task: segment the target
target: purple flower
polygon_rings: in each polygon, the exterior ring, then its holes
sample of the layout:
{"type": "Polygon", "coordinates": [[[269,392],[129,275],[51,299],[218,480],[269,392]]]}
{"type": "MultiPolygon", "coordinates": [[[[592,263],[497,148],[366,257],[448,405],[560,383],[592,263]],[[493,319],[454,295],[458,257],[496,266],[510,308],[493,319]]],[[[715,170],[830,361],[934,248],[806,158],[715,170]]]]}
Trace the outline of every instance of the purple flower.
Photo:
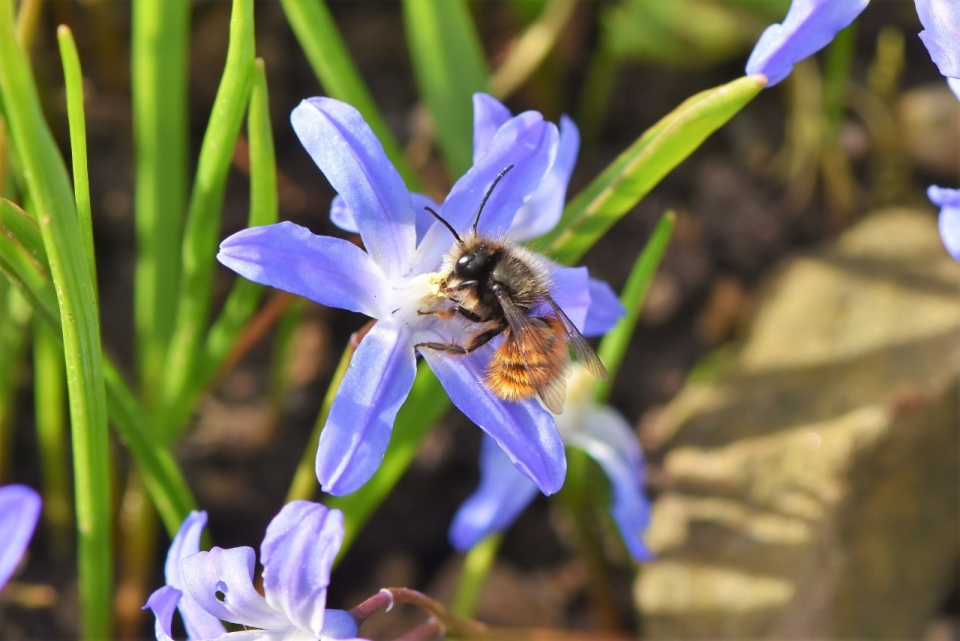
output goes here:
{"type": "Polygon", "coordinates": [[[747,75],[762,74],[768,78],[767,87],[776,85],[790,74],[794,64],[812,55],[830,43],[839,31],[847,27],[868,6],[869,0],[794,0],[782,24],[773,24],[765,30],[758,41],[747,63],[746,70],[747,75]]]}
{"type": "Polygon", "coordinates": [[[928,198],[941,209],[939,216],[939,230],[944,245],[950,254],[955,260],[960,261],[960,190],[943,188],[936,186],[930,186],[928,190],[928,198]]]}
{"type": "Polygon", "coordinates": [[[948,85],[955,95],[960,101],[960,78],[947,78],[948,85]]]}
{"type": "MultiPolygon", "coordinates": [[[[319,236],[290,223],[244,230],[223,241],[218,258],[224,265],[252,280],[301,295],[325,305],[359,312],[378,320],[356,351],[333,404],[317,452],[317,474],[323,490],[340,496],[357,490],[375,473],[385,453],[396,414],[411,389],[416,372],[415,343],[461,341],[465,331],[461,322],[417,314],[443,303],[435,296],[442,259],[454,243],[452,233],[436,220],[428,226],[416,211],[430,201],[423,196],[409,193],[372,131],[353,107],[329,98],[313,98],[300,103],[291,116],[299,138],[341,198],[333,206],[333,219],[360,232],[366,251],[342,239],[319,236]]],[[[476,155],[474,166],[456,183],[438,211],[458,231],[466,233],[485,193],[503,168],[514,166],[492,193],[483,210],[478,232],[495,237],[512,234],[514,221],[525,204],[533,201],[539,186],[553,172],[559,139],[558,129],[535,112],[527,112],[499,123],[476,155]]],[[[483,348],[467,356],[453,356],[429,350],[423,355],[455,404],[499,444],[520,469],[545,492],[553,493],[562,485],[566,467],[564,448],[552,416],[534,399],[509,403],[494,395],[482,382],[491,348],[483,348]]],[[[551,273],[553,298],[582,331],[609,327],[610,305],[619,304],[608,286],[590,281],[585,268],[562,268],[542,260],[551,273]]],[[[493,118],[483,120],[493,128],[493,118]]]]}
{"type": "Polygon", "coordinates": [[[918,35],[924,43],[933,61],[943,75],[952,78],[960,78],[960,4],[955,0],[916,0],[916,7],[919,19],[925,30],[918,35]]]}
{"type": "Polygon", "coordinates": [[[41,498],[37,492],[25,485],[8,485],[0,489],[0,589],[6,584],[17,568],[31,539],[41,511],[41,498]]]}
{"type": "MultiPolygon", "coordinates": [[[[793,0],[785,20],[766,29],[757,43],[747,63],[746,70],[747,74],[762,74],[768,77],[768,87],[777,84],[789,75],[795,63],[812,55],[830,43],[839,31],[847,27],[869,5],[869,0],[793,0]]],[[[924,29],[919,35],[941,73],[949,78],[960,78],[960,3],[955,0],[915,0],[917,12],[924,29]]]]}
{"type": "Polygon", "coordinates": [[[286,505],[269,525],[261,547],[264,596],[258,594],[252,582],[256,558],[254,550],[248,547],[225,549],[215,547],[208,552],[199,552],[199,539],[207,517],[205,512],[192,512],[184,521],[168,552],[165,570],[167,584],[151,595],[144,609],[150,608],[156,616],[155,633],[158,641],[172,641],[171,626],[174,609],[179,609],[190,641],[221,639],[232,641],[300,641],[356,638],[357,624],[346,611],[324,609],[331,568],[344,536],[342,513],[308,501],[295,501],[286,505]],[[227,633],[220,620],[256,629],[227,633]]]}
{"type": "MultiPolygon", "coordinates": [[[[557,416],[557,424],[567,446],[582,449],[600,465],[610,481],[612,490],[611,514],[631,555],[641,561],[651,561],[652,555],[642,540],[642,535],[649,523],[649,503],[644,493],[644,465],[641,447],[631,427],[624,417],[611,407],[592,402],[593,380],[582,368],[577,367],[568,386],[568,398],[562,415],[557,416]]],[[[481,485],[461,506],[454,518],[449,534],[451,545],[464,553],[489,534],[507,529],[536,496],[537,487],[515,469],[512,462],[486,437],[482,445],[480,464],[481,470],[481,485]]]]}

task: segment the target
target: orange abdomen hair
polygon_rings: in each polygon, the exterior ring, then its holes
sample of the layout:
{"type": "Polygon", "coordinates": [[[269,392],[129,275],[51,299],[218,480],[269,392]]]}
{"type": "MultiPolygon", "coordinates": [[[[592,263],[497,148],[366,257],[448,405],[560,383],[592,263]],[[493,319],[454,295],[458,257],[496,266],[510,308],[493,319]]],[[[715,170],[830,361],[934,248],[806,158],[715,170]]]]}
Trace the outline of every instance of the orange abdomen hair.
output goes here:
{"type": "Polygon", "coordinates": [[[506,339],[495,351],[487,370],[486,384],[498,397],[511,401],[520,401],[537,395],[539,391],[547,389],[556,378],[563,375],[569,359],[569,353],[561,321],[555,317],[546,317],[541,319],[546,323],[546,327],[531,326],[519,339],[510,329],[505,330],[506,339]]]}

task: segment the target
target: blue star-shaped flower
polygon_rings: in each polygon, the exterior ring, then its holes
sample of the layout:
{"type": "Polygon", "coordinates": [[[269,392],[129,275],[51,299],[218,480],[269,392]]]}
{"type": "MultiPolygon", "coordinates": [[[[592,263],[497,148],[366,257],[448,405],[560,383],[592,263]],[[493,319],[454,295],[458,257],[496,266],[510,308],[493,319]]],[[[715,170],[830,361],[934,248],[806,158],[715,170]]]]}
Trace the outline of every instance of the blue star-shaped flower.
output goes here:
{"type": "MultiPolygon", "coordinates": [[[[830,43],[839,31],[847,27],[869,5],[869,0],[794,0],[783,23],[772,25],[766,29],[757,43],[747,63],[746,70],[747,74],[762,74],[768,77],[768,87],[778,84],[789,75],[795,63],[812,55],[830,43]]],[[[960,3],[955,0],[915,0],[918,16],[924,29],[919,35],[942,74],[949,78],[960,78],[960,3]]]]}
{"type": "Polygon", "coordinates": [[[155,632],[158,641],[172,641],[171,625],[174,611],[179,610],[190,641],[325,641],[357,638],[357,624],[346,611],[324,608],[331,567],[344,537],[342,513],[304,500],[286,504],[269,525],[261,547],[261,561],[263,565],[263,597],[252,583],[256,558],[254,550],[248,547],[199,551],[199,540],[207,519],[206,512],[192,512],[185,520],[169,549],[165,567],[166,584],[151,595],[144,609],[150,608],[156,617],[155,632]],[[254,629],[228,633],[220,621],[226,621],[254,629]]]}
{"type": "MultiPolygon", "coordinates": [[[[443,258],[454,244],[452,233],[436,220],[428,227],[418,210],[426,197],[410,194],[372,131],[353,107],[330,98],[311,98],[296,108],[291,116],[295,132],[341,198],[333,206],[334,219],[359,231],[366,252],[345,240],[317,235],[289,222],[242,231],[223,241],[218,258],[223,264],[251,280],[301,295],[322,304],[360,312],[377,320],[358,347],[338,391],[320,439],[316,470],[322,489],[336,496],[353,492],[370,479],[382,461],[397,412],[410,391],[416,372],[414,344],[463,340],[463,324],[418,313],[437,305],[436,285],[443,258]]],[[[525,205],[540,213],[538,189],[563,170],[556,169],[560,134],[535,111],[504,118],[486,97],[478,97],[478,131],[474,165],[454,186],[438,211],[453,228],[466,235],[482,199],[495,179],[506,167],[514,166],[489,195],[477,231],[485,236],[521,238],[544,226],[538,213],[521,217],[525,205]]],[[[463,357],[426,350],[423,355],[457,407],[496,441],[516,465],[547,494],[561,488],[566,469],[564,449],[553,418],[534,398],[512,403],[499,398],[482,383],[492,349],[483,348],[463,357]]],[[[584,334],[606,330],[623,312],[611,289],[589,278],[585,268],[565,268],[540,258],[552,281],[551,296],[584,334]]]]}
{"type": "Polygon", "coordinates": [[[31,539],[41,511],[41,499],[38,493],[29,487],[21,485],[10,485],[0,488],[0,589],[6,584],[17,568],[31,539]]]}
{"type": "MultiPolygon", "coordinates": [[[[600,465],[611,483],[612,497],[610,512],[631,555],[639,561],[650,561],[653,557],[642,538],[650,519],[650,504],[644,493],[644,466],[642,450],[631,426],[621,414],[611,407],[593,402],[593,379],[579,366],[568,385],[568,395],[563,414],[556,417],[561,434],[566,444],[584,451],[600,465]]],[[[467,551],[487,535],[507,529],[536,496],[537,487],[518,472],[511,462],[489,438],[484,438],[480,460],[481,480],[479,487],[460,507],[450,528],[449,537],[454,548],[461,552],[467,551]]]]}
{"type": "Polygon", "coordinates": [[[955,260],[960,261],[960,190],[930,186],[928,190],[928,196],[932,202],[941,208],[938,221],[940,234],[945,247],[955,260]]]}

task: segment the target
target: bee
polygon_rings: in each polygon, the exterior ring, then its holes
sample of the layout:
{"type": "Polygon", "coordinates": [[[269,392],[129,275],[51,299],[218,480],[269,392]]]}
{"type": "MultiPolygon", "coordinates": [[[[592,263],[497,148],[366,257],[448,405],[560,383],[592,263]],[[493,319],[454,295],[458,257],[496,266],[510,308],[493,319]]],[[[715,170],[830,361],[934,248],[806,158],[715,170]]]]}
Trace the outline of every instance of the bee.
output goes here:
{"type": "Polygon", "coordinates": [[[505,338],[496,348],[485,373],[485,384],[496,396],[509,401],[520,401],[538,395],[549,410],[559,415],[562,411],[566,392],[566,379],[570,373],[570,347],[582,364],[596,377],[606,381],[607,374],[602,362],[573,323],[550,295],[551,282],[548,270],[536,255],[504,239],[491,238],[478,233],[477,228],[483,208],[498,182],[512,169],[512,165],[502,171],[490,186],[479,207],[470,231],[463,239],[448,222],[430,208],[425,208],[452,233],[457,243],[445,256],[438,287],[439,296],[450,301],[450,305],[438,311],[422,311],[418,313],[446,318],[459,317],[479,326],[462,345],[456,342],[422,342],[414,346],[459,355],[469,354],[502,334],[505,338]]]}

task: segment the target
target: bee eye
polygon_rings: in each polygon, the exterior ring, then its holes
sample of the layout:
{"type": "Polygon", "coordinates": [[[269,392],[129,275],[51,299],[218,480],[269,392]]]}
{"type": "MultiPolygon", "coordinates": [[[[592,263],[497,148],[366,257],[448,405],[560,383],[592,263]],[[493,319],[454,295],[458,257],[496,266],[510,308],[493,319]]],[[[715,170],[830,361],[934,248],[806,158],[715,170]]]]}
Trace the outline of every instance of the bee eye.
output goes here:
{"type": "Polygon", "coordinates": [[[461,256],[456,262],[454,271],[459,277],[472,278],[476,277],[482,267],[480,258],[476,254],[471,253],[461,256]]]}

